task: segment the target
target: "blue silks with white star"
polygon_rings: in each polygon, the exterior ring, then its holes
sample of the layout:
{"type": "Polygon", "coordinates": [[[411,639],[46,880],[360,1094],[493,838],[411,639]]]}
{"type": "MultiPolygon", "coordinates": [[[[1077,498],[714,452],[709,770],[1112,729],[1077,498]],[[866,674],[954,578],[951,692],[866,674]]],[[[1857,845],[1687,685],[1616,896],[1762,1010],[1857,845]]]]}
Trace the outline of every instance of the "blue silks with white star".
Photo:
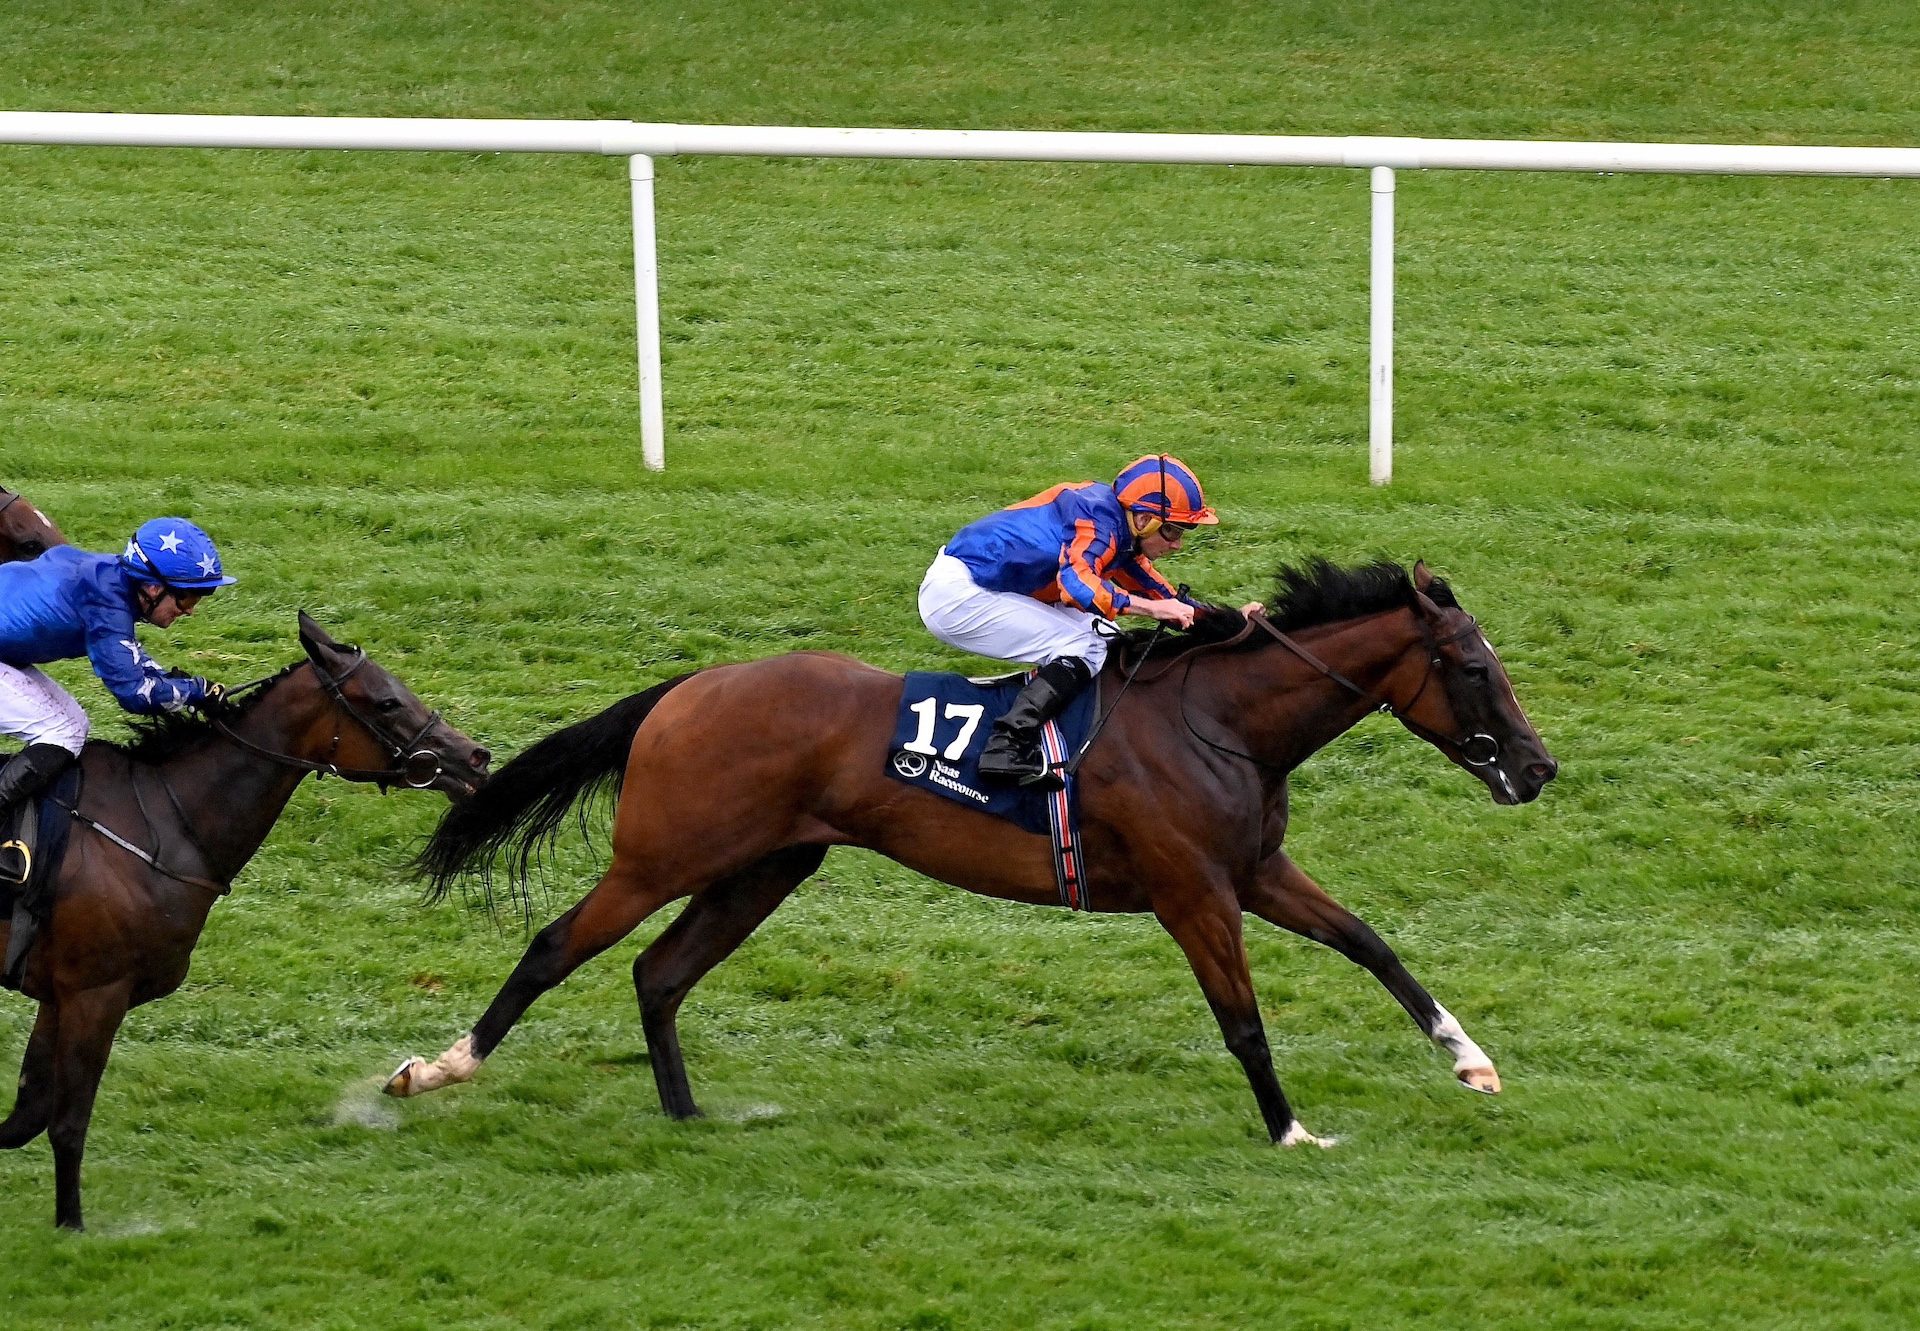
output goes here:
{"type": "Polygon", "coordinates": [[[205,680],[171,674],[149,656],[138,642],[135,591],[116,557],[60,545],[31,561],[0,564],[0,662],[22,667],[84,657],[122,707],[137,714],[176,710],[205,698],[205,680]]]}

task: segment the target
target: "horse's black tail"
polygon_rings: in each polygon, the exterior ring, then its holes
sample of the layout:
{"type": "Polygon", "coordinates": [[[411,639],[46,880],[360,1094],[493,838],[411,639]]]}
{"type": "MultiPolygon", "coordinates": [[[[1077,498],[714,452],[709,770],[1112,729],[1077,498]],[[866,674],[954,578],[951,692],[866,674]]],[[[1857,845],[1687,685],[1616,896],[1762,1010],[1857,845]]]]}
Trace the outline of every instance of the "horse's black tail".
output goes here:
{"type": "Polygon", "coordinates": [[[451,807],[414,861],[415,871],[427,880],[426,897],[434,902],[445,897],[456,880],[471,873],[481,874],[491,904],[491,872],[494,861],[507,852],[510,883],[524,894],[533,864],[552,846],[567,811],[578,803],[584,832],[588,800],[610,789],[617,797],[630,748],[639,727],[662,698],[691,675],[683,675],[620,701],[596,716],[549,735],[531,746],[494,773],[475,795],[451,807]]]}

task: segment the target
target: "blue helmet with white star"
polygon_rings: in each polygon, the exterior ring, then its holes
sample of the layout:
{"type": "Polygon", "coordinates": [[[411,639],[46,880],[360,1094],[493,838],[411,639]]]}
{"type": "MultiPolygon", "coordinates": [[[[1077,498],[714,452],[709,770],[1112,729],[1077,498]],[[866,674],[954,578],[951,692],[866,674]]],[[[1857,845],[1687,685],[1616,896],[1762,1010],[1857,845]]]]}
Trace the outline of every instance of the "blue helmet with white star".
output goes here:
{"type": "Polygon", "coordinates": [[[160,584],[170,589],[203,592],[234,583],[235,578],[223,575],[219,553],[210,537],[198,526],[180,517],[160,517],[141,524],[117,561],[124,572],[136,581],[160,584]]]}

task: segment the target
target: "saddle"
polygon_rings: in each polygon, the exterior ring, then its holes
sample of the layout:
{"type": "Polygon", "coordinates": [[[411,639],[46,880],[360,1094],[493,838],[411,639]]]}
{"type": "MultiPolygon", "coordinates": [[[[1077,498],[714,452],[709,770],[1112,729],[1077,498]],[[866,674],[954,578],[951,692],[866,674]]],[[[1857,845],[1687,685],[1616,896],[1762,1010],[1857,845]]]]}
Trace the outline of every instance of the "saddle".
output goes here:
{"type": "Polygon", "coordinates": [[[16,805],[0,823],[0,904],[10,915],[8,944],[0,972],[0,986],[19,989],[26,957],[51,910],[55,879],[69,839],[72,823],[68,812],[78,804],[82,770],[76,762],[49,789],[16,805]]]}

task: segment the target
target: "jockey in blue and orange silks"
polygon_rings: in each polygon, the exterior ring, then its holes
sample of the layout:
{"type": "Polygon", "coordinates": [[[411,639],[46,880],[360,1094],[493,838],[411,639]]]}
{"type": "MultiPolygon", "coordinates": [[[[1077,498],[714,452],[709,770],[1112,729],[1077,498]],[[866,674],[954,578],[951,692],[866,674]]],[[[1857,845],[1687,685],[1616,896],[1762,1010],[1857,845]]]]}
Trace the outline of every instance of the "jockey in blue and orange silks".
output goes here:
{"type": "Polygon", "coordinates": [[[1178,550],[1187,531],[1219,521],[1191,469],[1170,454],[1139,457],[1120,472],[1112,486],[1090,481],[1061,484],[963,527],[936,556],[919,589],[919,610],[928,630],[945,643],[986,656],[1040,667],[1005,714],[996,720],[978,767],[983,777],[1027,784],[1052,780],[1039,746],[1039,732],[1097,675],[1107,652],[1107,640],[1094,626],[1124,614],[1148,617],[1183,628],[1192,626],[1197,604],[1163,579],[1150,561],[1178,550]]]}

